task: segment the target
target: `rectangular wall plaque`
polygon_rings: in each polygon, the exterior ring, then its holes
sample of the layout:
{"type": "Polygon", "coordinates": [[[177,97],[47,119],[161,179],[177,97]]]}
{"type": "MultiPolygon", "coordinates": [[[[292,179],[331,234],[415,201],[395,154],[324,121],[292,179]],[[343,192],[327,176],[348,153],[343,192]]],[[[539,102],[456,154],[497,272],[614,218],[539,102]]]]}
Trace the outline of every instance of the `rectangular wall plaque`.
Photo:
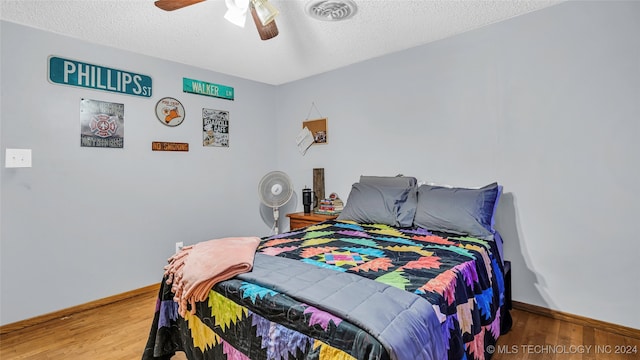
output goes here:
{"type": "Polygon", "coordinates": [[[166,142],[154,142],[156,141],[152,142],[152,150],[155,151],[179,151],[188,152],[189,150],[189,145],[188,143],[166,142]]]}
{"type": "Polygon", "coordinates": [[[229,100],[234,100],[234,88],[228,86],[201,81],[187,78],[183,78],[183,92],[197,94],[207,96],[216,97],[229,100]]]}

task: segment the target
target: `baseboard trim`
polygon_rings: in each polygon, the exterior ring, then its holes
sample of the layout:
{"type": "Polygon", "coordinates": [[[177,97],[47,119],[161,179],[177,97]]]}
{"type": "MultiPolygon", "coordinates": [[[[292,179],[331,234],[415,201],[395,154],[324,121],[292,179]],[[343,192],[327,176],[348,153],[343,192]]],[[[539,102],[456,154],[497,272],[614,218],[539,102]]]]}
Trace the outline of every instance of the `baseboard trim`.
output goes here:
{"type": "Polygon", "coordinates": [[[548,317],[553,319],[565,321],[577,324],[578,325],[592,327],[597,329],[640,340],[640,330],[624,326],[606,322],[581,316],[563,312],[525,303],[516,301],[512,301],[513,308],[516,309],[548,317]]]}
{"type": "Polygon", "coordinates": [[[0,335],[8,333],[43,323],[49,321],[73,315],[83,311],[90,310],[124,300],[139,296],[150,296],[157,295],[160,288],[160,283],[152,285],[115,295],[93,301],[57,311],[12,323],[0,326],[0,335]]]}

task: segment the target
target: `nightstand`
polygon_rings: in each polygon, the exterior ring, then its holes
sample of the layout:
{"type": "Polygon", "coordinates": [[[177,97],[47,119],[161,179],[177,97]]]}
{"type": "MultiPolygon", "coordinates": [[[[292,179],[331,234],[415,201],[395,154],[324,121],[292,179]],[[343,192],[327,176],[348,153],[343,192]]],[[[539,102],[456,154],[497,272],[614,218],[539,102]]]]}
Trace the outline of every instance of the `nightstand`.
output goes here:
{"type": "Polygon", "coordinates": [[[336,219],[339,215],[324,215],[312,213],[306,214],[303,212],[296,213],[292,213],[285,215],[290,218],[290,229],[293,230],[305,227],[326,221],[336,219]]]}
{"type": "Polygon", "coordinates": [[[504,261],[504,272],[505,294],[505,302],[507,306],[507,307],[510,311],[512,308],[512,302],[511,279],[511,262],[509,261],[504,261]]]}

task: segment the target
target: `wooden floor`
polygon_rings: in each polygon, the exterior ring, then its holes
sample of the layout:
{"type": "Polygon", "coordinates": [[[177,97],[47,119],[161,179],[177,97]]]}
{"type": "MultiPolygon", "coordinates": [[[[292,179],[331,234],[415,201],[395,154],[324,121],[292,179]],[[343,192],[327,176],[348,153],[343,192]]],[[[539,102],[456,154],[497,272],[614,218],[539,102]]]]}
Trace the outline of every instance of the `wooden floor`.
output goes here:
{"type": "Polygon", "coordinates": [[[633,360],[640,359],[640,339],[622,336],[588,326],[577,325],[571,322],[559,320],[521,310],[513,309],[511,313],[513,317],[513,325],[511,331],[499,338],[492,360],[516,359],[573,360],[633,360]]]}
{"type": "MultiPolygon", "coordinates": [[[[125,360],[140,359],[146,342],[154,311],[156,299],[155,293],[142,295],[63,318],[0,335],[0,360],[45,359],[86,360],[125,360]]],[[[514,323],[511,331],[500,338],[492,359],[497,360],[511,359],[582,360],[631,360],[640,359],[640,339],[625,337],[590,327],[553,319],[521,310],[514,310],[512,312],[514,323]]],[[[183,353],[178,353],[173,359],[186,359],[183,353]]]]}

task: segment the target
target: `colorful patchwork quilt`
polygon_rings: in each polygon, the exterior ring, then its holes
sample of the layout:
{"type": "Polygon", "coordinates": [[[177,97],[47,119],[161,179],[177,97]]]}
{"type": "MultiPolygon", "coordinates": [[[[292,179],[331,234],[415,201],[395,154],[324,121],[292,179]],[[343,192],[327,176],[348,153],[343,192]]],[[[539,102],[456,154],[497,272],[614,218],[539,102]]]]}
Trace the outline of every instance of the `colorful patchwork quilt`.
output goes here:
{"type": "MultiPolygon", "coordinates": [[[[508,314],[505,310],[503,266],[495,242],[431,232],[420,228],[407,229],[378,224],[360,224],[342,221],[329,221],[300,230],[263,238],[258,253],[298,260],[312,266],[353,274],[402,289],[425,299],[431,304],[440,322],[439,329],[445,342],[449,359],[488,359],[491,354],[485,350],[495,343],[500,333],[501,318],[508,314]]],[[[197,304],[184,318],[179,316],[170,287],[163,282],[143,360],[168,359],[177,351],[184,351],[189,359],[390,359],[389,353],[376,336],[355,325],[359,322],[327,311],[322,304],[309,304],[271,288],[234,278],[216,284],[211,291],[208,300],[197,304]]],[[[377,317],[385,314],[370,314],[377,317]]]]}

